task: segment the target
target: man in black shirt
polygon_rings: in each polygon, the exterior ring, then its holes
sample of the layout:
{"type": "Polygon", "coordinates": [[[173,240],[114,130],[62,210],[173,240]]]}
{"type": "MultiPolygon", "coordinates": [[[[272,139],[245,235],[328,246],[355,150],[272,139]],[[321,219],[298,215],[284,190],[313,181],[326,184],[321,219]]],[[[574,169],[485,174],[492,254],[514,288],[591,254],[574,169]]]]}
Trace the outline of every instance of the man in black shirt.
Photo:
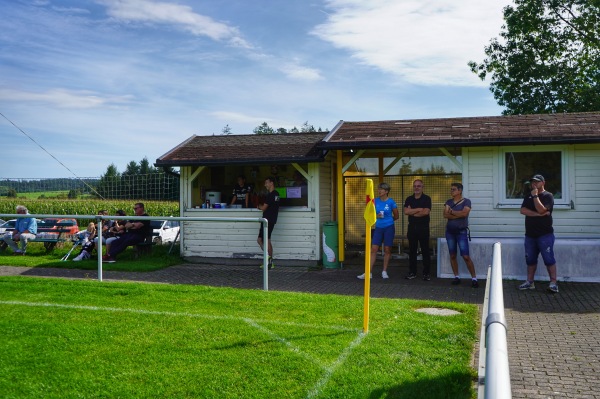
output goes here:
{"type": "MultiPolygon", "coordinates": [[[[119,239],[114,241],[107,252],[107,253],[102,259],[108,263],[114,263],[117,255],[125,250],[127,246],[131,246],[143,242],[146,237],[152,233],[152,229],[150,224],[150,220],[144,220],[142,221],[139,220],[135,221],[128,221],[125,225],[126,233],[122,234],[119,239]]],[[[135,203],[134,208],[135,216],[150,216],[145,211],[144,204],[142,203],[135,203]]]]}
{"type": "Polygon", "coordinates": [[[521,208],[520,213],[525,215],[525,251],[527,267],[527,281],[519,286],[519,290],[535,289],[534,278],[537,267],[538,257],[541,254],[548,271],[550,282],[548,290],[553,293],[558,293],[557,280],[557,268],[553,248],[555,239],[553,227],[552,212],[553,211],[554,199],[552,194],[545,190],[545,178],[539,174],[532,177],[530,184],[532,189],[531,194],[524,199],[521,208]]]}
{"type": "Polygon", "coordinates": [[[231,204],[241,205],[243,209],[244,208],[248,208],[249,204],[249,195],[252,191],[252,187],[246,183],[246,179],[244,175],[240,175],[237,179],[237,184],[233,187],[232,199],[231,204]]]}
{"type": "MultiPolygon", "coordinates": [[[[268,219],[268,267],[273,269],[274,265],[272,260],[273,252],[271,237],[272,232],[277,221],[280,201],[279,193],[275,189],[275,177],[266,177],[264,186],[268,191],[268,193],[264,203],[258,205],[257,208],[263,211],[263,218],[268,219]]],[[[261,249],[263,249],[263,228],[261,224],[257,241],[261,249]]]]}
{"type": "Polygon", "coordinates": [[[422,180],[418,179],[413,182],[413,188],[414,194],[406,198],[404,205],[404,214],[408,216],[408,223],[407,236],[409,243],[409,273],[405,278],[410,280],[416,278],[417,266],[417,253],[420,244],[423,263],[423,280],[430,281],[430,266],[431,262],[429,245],[430,235],[430,213],[432,205],[431,198],[423,193],[424,184],[422,180]]]}

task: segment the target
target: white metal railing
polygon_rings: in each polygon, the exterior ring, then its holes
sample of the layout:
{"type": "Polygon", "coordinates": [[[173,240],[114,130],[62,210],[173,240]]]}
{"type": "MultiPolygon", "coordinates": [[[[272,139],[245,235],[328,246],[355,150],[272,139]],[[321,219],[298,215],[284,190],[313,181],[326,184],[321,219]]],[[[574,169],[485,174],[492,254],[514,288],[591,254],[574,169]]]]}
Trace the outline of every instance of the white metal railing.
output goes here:
{"type": "Polygon", "coordinates": [[[488,271],[488,278],[486,286],[486,292],[482,315],[482,324],[479,365],[479,380],[478,399],[501,399],[512,398],[508,357],[507,340],[507,325],[504,312],[503,287],[501,253],[501,244],[497,241],[493,247],[492,264],[488,271]]]}
{"type": "MultiPolygon", "coordinates": [[[[39,214],[0,214],[0,218],[8,218],[12,219],[19,218],[26,218],[30,217],[40,219],[47,218],[70,219],[92,219],[97,221],[99,226],[103,220],[164,220],[166,219],[178,221],[195,222],[248,222],[261,223],[263,228],[263,289],[268,292],[268,223],[267,219],[260,217],[253,218],[247,217],[242,218],[228,217],[188,217],[142,216],[114,216],[92,215],[61,215],[39,214]]],[[[103,281],[102,264],[102,240],[99,239],[97,244],[98,262],[98,280],[103,281]]]]}

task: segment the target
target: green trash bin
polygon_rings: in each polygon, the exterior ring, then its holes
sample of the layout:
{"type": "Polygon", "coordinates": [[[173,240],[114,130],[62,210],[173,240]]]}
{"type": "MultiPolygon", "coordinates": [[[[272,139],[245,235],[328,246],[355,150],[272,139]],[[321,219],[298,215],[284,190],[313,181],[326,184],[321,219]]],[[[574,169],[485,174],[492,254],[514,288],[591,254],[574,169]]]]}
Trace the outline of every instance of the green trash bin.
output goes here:
{"type": "Polygon", "coordinates": [[[340,262],[339,264],[338,252],[338,223],[334,221],[324,223],[323,228],[322,238],[323,254],[323,264],[325,268],[339,268],[340,262]]]}

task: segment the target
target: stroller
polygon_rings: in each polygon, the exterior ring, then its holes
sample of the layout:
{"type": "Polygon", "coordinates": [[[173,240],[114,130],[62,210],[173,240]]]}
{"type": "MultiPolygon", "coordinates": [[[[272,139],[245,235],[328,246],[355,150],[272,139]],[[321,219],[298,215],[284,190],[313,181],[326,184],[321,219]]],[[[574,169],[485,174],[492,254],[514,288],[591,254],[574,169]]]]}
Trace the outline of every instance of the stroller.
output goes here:
{"type": "Polygon", "coordinates": [[[61,261],[67,261],[73,251],[80,245],[82,246],[81,251],[78,256],[73,259],[75,261],[79,261],[91,258],[91,254],[94,248],[95,248],[95,244],[93,240],[95,235],[95,225],[91,222],[87,229],[88,230],[80,231],[72,236],[73,245],[66,255],[61,258],[61,261]]]}

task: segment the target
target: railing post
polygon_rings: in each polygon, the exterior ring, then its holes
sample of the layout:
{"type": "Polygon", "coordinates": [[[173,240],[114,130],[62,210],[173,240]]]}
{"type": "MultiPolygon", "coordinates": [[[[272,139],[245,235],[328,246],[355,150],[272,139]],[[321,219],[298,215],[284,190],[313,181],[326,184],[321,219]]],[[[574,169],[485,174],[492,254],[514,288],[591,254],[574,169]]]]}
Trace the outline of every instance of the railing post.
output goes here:
{"type": "Polygon", "coordinates": [[[487,283],[489,286],[489,298],[488,313],[484,315],[485,319],[486,361],[484,399],[508,399],[512,397],[511,390],[507,343],[507,326],[504,313],[503,286],[501,255],[501,245],[498,241],[493,248],[493,254],[490,278],[487,283]]]}

